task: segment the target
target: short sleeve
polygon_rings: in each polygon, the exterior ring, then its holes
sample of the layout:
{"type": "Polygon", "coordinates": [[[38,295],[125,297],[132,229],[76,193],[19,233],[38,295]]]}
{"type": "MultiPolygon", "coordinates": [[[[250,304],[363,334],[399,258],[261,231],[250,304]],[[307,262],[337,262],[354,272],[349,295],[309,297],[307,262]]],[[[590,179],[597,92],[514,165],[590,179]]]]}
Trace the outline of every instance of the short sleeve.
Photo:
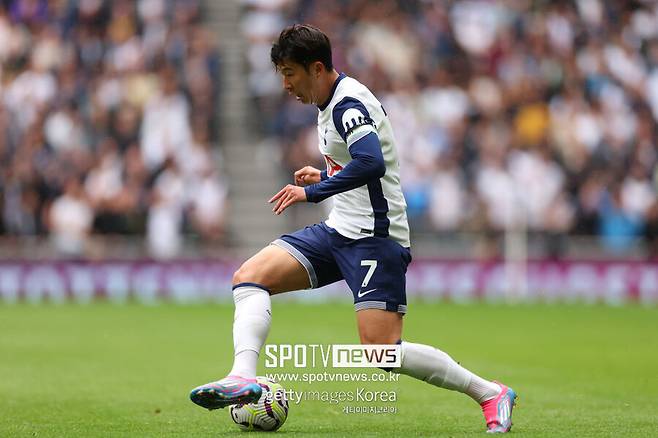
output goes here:
{"type": "Polygon", "coordinates": [[[334,124],[339,134],[348,146],[352,144],[371,132],[376,132],[374,123],[364,104],[358,100],[352,97],[345,97],[339,103],[334,106],[332,114],[334,124]]]}

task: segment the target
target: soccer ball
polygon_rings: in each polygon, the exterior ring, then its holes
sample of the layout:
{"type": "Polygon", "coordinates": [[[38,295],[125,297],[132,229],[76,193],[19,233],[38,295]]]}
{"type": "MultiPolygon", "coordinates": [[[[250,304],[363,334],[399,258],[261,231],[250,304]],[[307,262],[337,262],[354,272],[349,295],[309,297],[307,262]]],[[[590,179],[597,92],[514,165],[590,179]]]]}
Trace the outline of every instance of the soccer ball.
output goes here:
{"type": "Polygon", "coordinates": [[[284,388],[278,383],[261,376],[255,378],[262,389],[262,394],[259,400],[254,403],[234,405],[230,406],[230,415],[232,419],[241,429],[246,430],[274,431],[278,429],[283,425],[287,418],[289,406],[285,394],[284,388]]]}

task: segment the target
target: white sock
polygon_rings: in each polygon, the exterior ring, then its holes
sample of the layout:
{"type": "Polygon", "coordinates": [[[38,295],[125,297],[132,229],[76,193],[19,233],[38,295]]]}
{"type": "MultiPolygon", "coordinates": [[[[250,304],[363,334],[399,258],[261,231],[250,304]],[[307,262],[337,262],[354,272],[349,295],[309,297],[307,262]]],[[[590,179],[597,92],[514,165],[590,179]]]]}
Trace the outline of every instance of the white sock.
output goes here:
{"type": "Polygon", "coordinates": [[[462,367],[444,352],[430,346],[405,342],[401,342],[402,360],[401,367],[393,370],[393,371],[425,381],[436,386],[465,393],[479,403],[495,397],[502,390],[497,384],[483,379],[462,367]]]}
{"type": "Polygon", "coordinates": [[[255,378],[259,353],[268,335],[271,322],[271,302],[269,294],[266,290],[254,285],[237,286],[233,291],[235,310],[233,328],[234,354],[234,363],[229,375],[235,375],[247,378],[255,378]]]}

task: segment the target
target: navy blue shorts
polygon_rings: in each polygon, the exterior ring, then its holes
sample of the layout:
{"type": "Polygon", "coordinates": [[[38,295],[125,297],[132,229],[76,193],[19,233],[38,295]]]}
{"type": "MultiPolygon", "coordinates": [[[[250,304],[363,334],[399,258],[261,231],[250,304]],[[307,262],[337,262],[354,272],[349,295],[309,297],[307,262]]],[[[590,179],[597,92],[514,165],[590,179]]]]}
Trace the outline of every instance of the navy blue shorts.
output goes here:
{"type": "Polygon", "coordinates": [[[356,310],[371,309],[381,309],[406,314],[406,297],[405,278],[407,267],[412,257],[409,249],[388,238],[376,237],[368,237],[360,239],[350,239],[341,235],[335,230],[322,223],[306,227],[291,234],[286,234],[271,243],[285,249],[301,263],[307,270],[312,288],[318,288],[344,279],[352,291],[356,310]]]}

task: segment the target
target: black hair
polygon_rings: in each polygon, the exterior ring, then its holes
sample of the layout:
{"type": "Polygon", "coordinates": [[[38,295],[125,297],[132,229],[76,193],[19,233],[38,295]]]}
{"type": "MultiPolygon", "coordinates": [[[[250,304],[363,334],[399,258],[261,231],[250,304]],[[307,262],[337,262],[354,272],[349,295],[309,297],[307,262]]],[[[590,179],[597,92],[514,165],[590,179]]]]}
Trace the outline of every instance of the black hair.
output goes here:
{"type": "Polygon", "coordinates": [[[271,50],[271,61],[278,70],[284,62],[289,61],[302,65],[307,71],[311,63],[318,61],[322,63],[327,71],[331,71],[333,68],[331,45],[329,38],[319,29],[311,25],[305,24],[295,24],[285,28],[280,34],[277,41],[273,43],[271,50]]]}

